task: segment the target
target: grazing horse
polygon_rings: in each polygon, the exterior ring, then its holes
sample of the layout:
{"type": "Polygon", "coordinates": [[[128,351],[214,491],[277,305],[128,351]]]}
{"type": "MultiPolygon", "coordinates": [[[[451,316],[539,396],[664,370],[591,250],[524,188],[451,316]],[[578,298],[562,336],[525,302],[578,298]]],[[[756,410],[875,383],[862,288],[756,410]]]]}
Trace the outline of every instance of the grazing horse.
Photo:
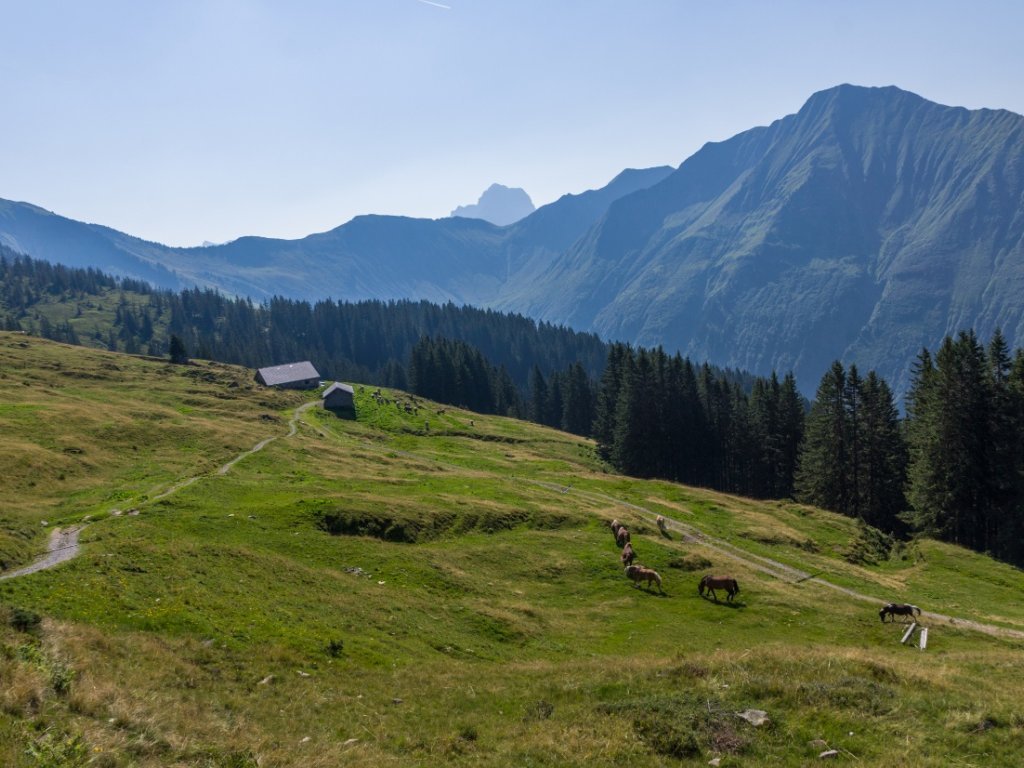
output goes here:
{"type": "Polygon", "coordinates": [[[662,581],[660,575],[652,569],[636,564],[631,564],[625,568],[625,575],[634,582],[634,586],[638,588],[641,581],[645,581],[648,591],[652,582],[657,584],[659,590],[663,595],[662,581]]]}
{"type": "Polygon", "coordinates": [[[701,579],[699,586],[699,593],[702,597],[706,589],[717,603],[718,601],[715,589],[722,589],[726,590],[727,596],[727,600],[731,602],[733,598],[740,590],[738,583],[733,577],[719,577],[707,575],[701,579]]]}
{"type": "Polygon", "coordinates": [[[617,538],[619,530],[623,525],[617,519],[613,519],[610,524],[610,527],[614,536],[617,538]]]}
{"type": "Polygon", "coordinates": [[[656,519],[656,523],[659,529],[664,533],[666,530],[666,520],[662,515],[658,515],[656,519]]]}
{"type": "Polygon", "coordinates": [[[616,538],[617,544],[621,547],[623,547],[630,542],[630,534],[628,530],[625,526],[620,526],[616,534],[616,538]]]}
{"type": "Polygon", "coordinates": [[[623,548],[621,555],[621,560],[624,567],[632,565],[636,555],[631,545],[628,541],[623,548]]]}
{"type": "Polygon", "coordinates": [[[913,617],[915,613],[920,617],[921,609],[916,606],[909,604],[903,604],[889,603],[882,607],[879,612],[880,619],[884,623],[887,614],[890,618],[893,622],[896,615],[913,617]]]}

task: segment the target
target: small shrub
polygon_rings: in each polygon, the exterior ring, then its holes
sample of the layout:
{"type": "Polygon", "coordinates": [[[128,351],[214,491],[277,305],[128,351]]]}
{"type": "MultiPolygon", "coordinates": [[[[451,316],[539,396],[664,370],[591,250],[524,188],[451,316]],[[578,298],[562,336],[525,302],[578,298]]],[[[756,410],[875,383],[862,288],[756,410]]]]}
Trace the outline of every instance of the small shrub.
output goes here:
{"type": "Polygon", "coordinates": [[[122,763],[116,755],[110,752],[103,752],[94,756],[89,765],[98,768],[121,768],[122,763]]]}
{"type": "Polygon", "coordinates": [[[10,625],[16,630],[22,632],[32,632],[38,629],[41,623],[41,616],[37,613],[29,610],[16,607],[11,610],[9,621],[10,625]]]}
{"type": "Polygon", "coordinates": [[[689,555],[685,556],[678,556],[671,559],[668,563],[668,567],[678,569],[689,572],[706,570],[712,568],[713,564],[710,560],[698,555],[689,555]]]}
{"type": "Polygon", "coordinates": [[[478,732],[475,726],[467,725],[460,728],[459,734],[459,738],[468,742],[474,742],[478,740],[478,732]]]}
{"type": "Polygon", "coordinates": [[[799,684],[797,691],[804,703],[815,708],[824,705],[874,716],[890,714],[898,705],[896,693],[890,686],[858,676],[848,676],[834,682],[807,682],[799,684]]]}
{"type": "Polygon", "coordinates": [[[66,664],[59,662],[55,662],[50,665],[50,684],[54,691],[60,696],[65,696],[70,692],[72,684],[76,676],[75,670],[66,664]]]}
{"type": "Polygon", "coordinates": [[[874,565],[889,559],[895,543],[893,537],[863,523],[858,523],[858,535],[842,553],[845,560],[853,565],[874,565]]]}
{"type": "Polygon", "coordinates": [[[85,765],[89,757],[89,749],[80,736],[56,732],[48,728],[42,734],[30,741],[25,753],[34,760],[34,764],[42,768],[77,768],[85,765]]]}
{"type": "Polygon", "coordinates": [[[534,720],[545,720],[550,718],[554,710],[554,706],[550,703],[544,700],[538,700],[527,707],[526,712],[523,719],[527,721],[534,720]]]}
{"type": "Polygon", "coordinates": [[[664,674],[669,677],[675,679],[702,679],[707,677],[710,673],[709,668],[702,663],[687,660],[679,664],[668,669],[664,674]]]}
{"type": "Polygon", "coordinates": [[[639,738],[651,749],[660,754],[679,759],[694,757],[701,752],[696,733],[688,723],[679,722],[671,718],[652,713],[652,714],[639,717],[634,720],[634,728],[639,738]]]}
{"type": "Polygon", "coordinates": [[[971,723],[967,724],[967,730],[971,733],[983,733],[990,730],[1002,727],[1005,725],[1000,719],[993,715],[989,715],[982,718],[975,723],[971,723]]]}
{"type": "Polygon", "coordinates": [[[738,732],[729,715],[721,707],[718,701],[694,694],[681,693],[668,696],[660,696],[603,704],[598,709],[606,714],[630,715],[635,734],[654,752],[677,759],[692,758],[708,750],[733,753],[744,751],[750,746],[751,740],[738,732]]]}
{"type": "Polygon", "coordinates": [[[333,658],[338,658],[344,654],[344,641],[340,639],[333,639],[326,645],[326,653],[333,658]]]}

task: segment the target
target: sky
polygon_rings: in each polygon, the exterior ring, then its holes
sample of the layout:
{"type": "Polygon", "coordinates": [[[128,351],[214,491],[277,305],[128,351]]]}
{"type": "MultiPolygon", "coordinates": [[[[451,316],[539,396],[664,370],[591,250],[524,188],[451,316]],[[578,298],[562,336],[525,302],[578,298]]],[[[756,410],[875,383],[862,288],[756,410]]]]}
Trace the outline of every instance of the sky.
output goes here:
{"type": "Polygon", "coordinates": [[[475,200],[493,182],[524,188],[538,205],[605,184],[625,167],[676,166],[703,145],[795,112],[812,93],[842,83],[898,86],[943,104],[1024,111],[1024,3],[926,0],[836,2],[649,0],[208,0],[165,3],[111,0],[0,0],[4,68],[0,80],[0,196],[174,246],[224,241],[246,234],[293,238],[333,228],[360,214],[379,213],[437,218],[475,200]]]}

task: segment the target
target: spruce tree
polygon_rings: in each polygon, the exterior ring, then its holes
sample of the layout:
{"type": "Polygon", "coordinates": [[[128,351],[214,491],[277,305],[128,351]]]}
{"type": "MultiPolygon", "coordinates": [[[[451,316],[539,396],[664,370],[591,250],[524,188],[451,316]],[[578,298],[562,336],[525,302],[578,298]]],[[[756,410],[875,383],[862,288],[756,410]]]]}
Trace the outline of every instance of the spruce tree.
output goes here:
{"type": "Polygon", "coordinates": [[[548,396],[547,383],[539,366],[535,364],[531,370],[529,382],[529,395],[528,418],[535,423],[543,423],[547,408],[548,396]]]}
{"type": "Polygon", "coordinates": [[[849,494],[847,485],[849,477],[848,432],[845,403],[846,385],[846,373],[842,364],[836,360],[822,378],[806,422],[806,430],[796,478],[797,498],[802,502],[841,512],[845,512],[849,494]]]}
{"type": "Polygon", "coordinates": [[[169,353],[170,361],[175,364],[186,364],[189,360],[187,350],[181,338],[176,335],[172,334],[170,339],[169,348],[169,353]]]}
{"type": "Polygon", "coordinates": [[[860,385],[860,442],[858,448],[858,496],[861,506],[861,515],[868,524],[886,531],[899,531],[903,528],[899,516],[906,508],[905,490],[907,466],[907,449],[898,412],[890,388],[873,370],[860,385]]]}
{"type": "Polygon", "coordinates": [[[593,425],[593,436],[597,444],[598,454],[605,460],[611,459],[615,439],[617,406],[624,372],[628,360],[632,355],[632,351],[624,344],[612,344],[609,349],[605,369],[600,379],[595,406],[595,415],[593,425]]]}
{"type": "Polygon", "coordinates": [[[779,452],[779,464],[776,479],[776,495],[780,498],[786,498],[793,495],[800,446],[803,438],[805,413],[803,400],[798,392],[794,375],[790,371],[784,378],[780,389],[778,409],[779,452]]]}

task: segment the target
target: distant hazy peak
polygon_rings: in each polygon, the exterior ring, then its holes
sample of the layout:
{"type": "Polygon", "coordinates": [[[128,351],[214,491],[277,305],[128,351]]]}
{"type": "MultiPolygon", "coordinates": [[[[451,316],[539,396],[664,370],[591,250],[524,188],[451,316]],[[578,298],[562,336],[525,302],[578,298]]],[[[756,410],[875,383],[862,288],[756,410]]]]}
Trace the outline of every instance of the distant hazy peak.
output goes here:
{"type": "Polygon", "coordinates": [[[516,222],[533,212],[535,208],[529,195],[521,188],[511,188],[495,183],[483,192],[476,204],[457,207],[451,214],[452,217],[476,218],[485,220],[499,226],[505,226],[516,222]]]}

